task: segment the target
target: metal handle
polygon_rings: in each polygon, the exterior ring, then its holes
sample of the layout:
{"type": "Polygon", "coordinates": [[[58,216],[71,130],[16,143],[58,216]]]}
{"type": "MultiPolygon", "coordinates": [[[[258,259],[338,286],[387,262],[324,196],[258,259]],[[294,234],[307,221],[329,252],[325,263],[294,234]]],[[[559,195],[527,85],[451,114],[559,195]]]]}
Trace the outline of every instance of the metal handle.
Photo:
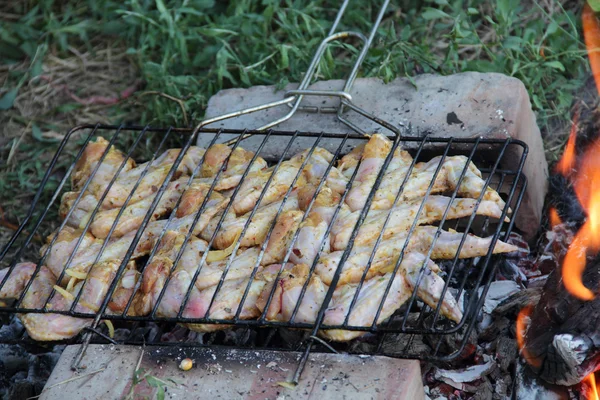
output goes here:
{"type": "MultiPolygon", "coordinates": [[[[297,89],[285,92],[283,99],[225,114],[201,121],[194,129],[195,134],[204,127],[213,123],[285,105],[290,106],[290,111],[283,116],[255,130],[261,131],[268,129],[287,121],[299,110],[306,112],[336,113],[338,120],[358,133],[366,134],[366,132],[343,116],[346,107],[350,109],[398,135],[402,135],[399,127],[376,117],[354,104],[350,91],[378,29],[389,4],[389,0],[385,0],[380,8],[376,19],[369,33],[368,37],[359,32],[353,31],[336,32],[350,0],[344,0],[338,12],[327,37],[323,39],[313,57],[305,75],[297,89]],[[318,65],[330,42],[347,38],[354,38],[362,41],[363,45],[349,75],[346,79],[342,90],[313,90],[308,88],[313,78],[318,65]],[[340,98],[340,103],[338,107],[300,106],[304,96],[332,96],[340,98]]],[[[251,135],[247,134],[244,138],[251,135]]]]}

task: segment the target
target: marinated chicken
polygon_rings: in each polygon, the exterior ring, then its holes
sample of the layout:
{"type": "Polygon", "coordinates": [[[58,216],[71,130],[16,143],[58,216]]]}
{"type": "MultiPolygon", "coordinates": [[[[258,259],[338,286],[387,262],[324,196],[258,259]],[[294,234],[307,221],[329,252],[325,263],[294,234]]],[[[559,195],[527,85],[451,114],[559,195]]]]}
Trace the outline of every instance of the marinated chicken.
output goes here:
{"type": "MultiPolygon", "coordinates": [[[[338,160],[328,151],[317,146],[270,167],[264,159],[244,148],[217,144],[206,149],[190,146],[169,182],[165,181],[181,149],[168,149],[150,162],[138,165],[102,137],[86,145],[71,175],[71,191],[63,194],[58,214],[67,224],[47,238],[47,243],[41,250],[41,264],[21,263],[0,271],[0,300],[18,299],[29,284],[20,308],[81,312],[93,317],[110,294],[105,313],[142,317],[184,318],[181,323],[194,331],[207,332],[228,328],[238,319],[256,319],[305,328],[320,322],[319,336],[332,341],[348,341],[365,334],[397,312],[402,313],[413,292],[420,301],[416,307],[428,307],[457,324],[463,319],[463,310],[446,283],[442,269],[433,260],[478,257],[515,251],[516,247],[498,240],[469,234],[437,228],[441,221],[469,218],[474,214],[501,222],[502,215],[510,211],[499,194],[486,185],[485,177],[466,156],[447,156],[416,163],[407,151],[381,134],[375,134],[338,160]],[[369,194],[374,193],[370,209],[363,213],[369,194]],[[165,184],[165,190],[157,201],[158,188],[165,184]],[[139,230],[145,218],[150,218],[143,232],[139,230]]],[[[59,340],[72,338],[95,320],[50,313],[26,313],[19,316],[31,337],[37,340],[59,340]]]]}

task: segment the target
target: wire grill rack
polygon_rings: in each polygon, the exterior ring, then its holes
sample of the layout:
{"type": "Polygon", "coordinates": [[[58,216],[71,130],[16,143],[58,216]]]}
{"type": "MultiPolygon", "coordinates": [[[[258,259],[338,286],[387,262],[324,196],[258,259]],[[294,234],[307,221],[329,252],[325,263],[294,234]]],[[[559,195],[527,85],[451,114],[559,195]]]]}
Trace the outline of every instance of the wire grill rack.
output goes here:
{"type": "MultiPolygon", "coordinates": [[[[435,156],[463,155],[476,164],[484,175],[486,185],[502,194],[507,204],[500,221],[508,214],[508,205],[512,208],[510,224],[475,215],[454,221],[446,221],[448,208],[444,213],[429,253],[442,229],[455,229],[465,233],[459,247],[463,246],[467,233],[492,237],[491,250],[498,240],[506,239],[512,229],[526,184],[522,169],[527,153],[526,144],[516,140],[459,139],[411,136],[410,128],[394,126],[354,105],[349,91],[390,1],[383,1],[369,36],[354,32],[335,32],[349,3],[345,0],[326,39],[321,43],[298,89],[286,93],[282,100],[203,121],[193,129],[173,127],[86,125],[73,128],[60,143],[22,224],[0,252],[0,267],[13,269],[18,262],[34,259],[38,253],[34,239],[43,233],[40,228],[55,218],[61,194],[69,189],[70,179],[86,145],[100,136],[117,146],[129,157],[151,162],[175,143],[181,148],[133,239],[97,312],[75,311],[82,292],[76,296],[69,310],[57,311],[48,309],[49,299],[57,295],[53,289],[42,307],[27,309],[22,304],[26,293],[39,273],[58,235],[50,239],[50,246],[41,255],[22,295],[13,303],[0,308],[0,313],[56,313],[89,320],[84,332],[76,341],[84,343],[72,366],[77,368],[90,341],[115,341],[104,334],[99,323],[109,319],[119,326],[159,324],[172,328],[173,324],[222,324],[246,332],[251,331],[263,339],[244,342],[249,346],[304,350],[293,380],[297,382],[311,351],[341,351],[435,360],[449,360],[459,355],[467,343],[491,281],[499,258],[489,252],[479,259],[459,260],[458,256],[442,265],[445,283],[443,290],[464,302],[464,312],[460,323],[454,323],[441,316],[441,302],[433,309],[418,302],[416,293],[425,271],[425,265],[421,266],[416,286],[407,302],[385,323],[375,324],[393,281],[388,282],[384,296],[370,326],[353,326],[347,319],[340,325],[324,325],[324,314],[340,276],[341,267],[351,254],[353,242],[365,218],[376,191],[397,148],[407,149],[413,157],[410,172],[418,161],[427,161],[435,156]],[[190,297],[191,286],[176,317],[166,318],[157,315],[157,308],[164,295],[164,290],[148,316],[128,316],[133,297],[129,299],[125,311],[116,315],[108,313],[108,304],[154,211],[187,152],[200,139],[208,146],[223,142],[235,150],[247,137],[262,138],[245,149],[256,152],[251,165],[260,155],[276,169],[300,149],[313,153],[316,147],[324,147],[335,155],[324,176],[340,157],[368,138],[358,126],[347,118],[348,110],[371,120],[391,133],[392,148],[362,210],[315,322],[303,323],[296,320],[298,305],[288,322],[268,321],[263,314],[258,319],[242,320],[240,305],[232,319],[184,318],[183,310],[190,297]],[[308,89],[326,47],[333,41],[351,37],[364,43],[341,91],[316,91],[308,89]],[[332,113],[356,133],[341,134],[278,131],[270,129],[293,116],[298,111],[332,113]],[[221,130],[206,128],[212,123],[284,105],[291,108],[286,115],[256,130],[221,130]],[[364,339],[346,344],[325,342],[317,336],[322,329],[338,329],[370,332],[364,339]],[[340,98],[340,105],[332,110],[301,106],[303,96],[331,96],[340,98]],[[296,347],[274,339],[274,332],[304,332],[296,347]],[[427,339],[433,351],[425,352],[412,345],[417,335],[427,339]],[[41,195],[56,184],[51,200],[46,205],[40,202],[41,195]],[[455,345],[449,347],[446,340],[450,336],[455,345]]],[[[209,190],[174,260],[173,270],[179,261],[207,204],[222,168],[209,190]]],[[[300,178],[296,175],[271,225],[250,279],[254,279],[271,234],[295,183],[300,178]]],[[[125,208],[149,170],[145,168],[113,224],[96,260],[106,247],[125,208]]],[[[71,209],[58,227],[58,232],[64,229],[71,214],[106,156],[106,151],[81,190],[71,209]]],[[[164,228],[147,255],[135,261],[141,274],[157,254],[158,244],[165,233],[164,228]]],[[[116,178],[112,178],[82,230],[88,230],[103,200],[116,178]]],[[[213,304],[224,283],[232,261],[229,257],[210,303],[213,304]]],[[[132,335],[118,339],[119,343],[147,343],[151,339],[132,335]]],[[[418,211],[422,211],[440,168],[438,167],[418,211]]],[[[68,257],[67,265],[72,262],[83,239],[82,234],[68,257]]],[[[380,234],[367,264],[366,273],[382,238],[380,234]]],[[[203,162],[203,158],[188,178],[190,183],[198,173],[203,162]]],[[[206,264],[205,252],[193,279],[197,281],[202,265],[206,264]]],[[[354,180],[358,167],[342,195],[343,200],[354,180]]],[[[303,218],[307,217],[316,200],[314,195],[303,218]]],[[[268,297],[266,310],[273,300],[275,284],[268,297]]],[[[250,282],[243,293],[241,304],[248,298],[250,282]]],[[[171,220],[180,204],[180,197],[168,219],[171,220]]],[[[406,178],[396,196],[397,203],[406,183],[406,178]]],[[[283,263],[289,259],[292,245],[288,247],[283,263]]],[[[393,275],[398,271],[402,257],[394,265],[393,275]]],[[[0,281],[1,292],[10,273],[0,281]]],[[[466,166],[459,176],[459,185],[467,171],[466,166]]],[[[415,221],[408,232],[409,238],[416,228],[415,221]]],[[[158,344],[186,345],[180,342],[167,343],[163,341],[158,344]]],[[[323,178],[317,188],[317,195],[324,185],[323,178]]],[[[64,277],[64,270],[55,282],[60,283],[64,277]]],[[[241,247],[239,241],[235,244],[233,254],[241,247]]],[[[339,212],[342,201],[335,211],[334,221],[339,212]]],[[[230,195],[235,199],[239,186],[230,195]]],[[[304,296],[309,279],[301,290],[304,296]]],[[[483,193],[477,201],[476,209],[482,200],[483,193]]],[[[309,270],[314,274],[315,261],[309,270]]],[[[458,197],[456,189],[450,199],[458,197]]],[[[263,196],[270,179],[261,192],[263,196]]],[[[298,240],[298,230],[292,240],[298,240]]],[[[226,215],[230,202],[222,215],[226,215]]]]}
{"type": "MultiPolygon", "coordinates": [[[[12,268],[23,258],[32,259],[33,239],[42,223],[56,210],[61,193],[68,188],[70,176],[83,153],[82,148],[96,137],[103,136],[112,144],[131,143],[126,152],[127,157],[142,153],[152,154],[149,161],[153,161],[165,148],[169,140],[181,140],[181,149],[158,191],[151,207],[120,265],[115,279],[111,283],[106,296],[97,313],[84,313],[75,311],[79,296],[77,296],[70,310],[57,312],[71,316],[90,319],[90,332],[84,334],[84,340],[91,341],[101,320],[148,322],[220,324],[258,328],[301,328],[307,330],[313,340],[320,342],[316,337],[320,329],[338,329],[368,331],[377,336],[378,346],[362,351],[403,357],[414,357],[434,359],[449,359],[458,355],[463,347],[474,324],[494,271],[498,258],[489,251],[485,257],[464,262],[456,257],[444,266],[446,285],[443,292],[450,290],[456,298],[464,298],[464,316],[458,325],[440,316],[440,303],[436,309],[417,304],[416,287],[406,304],[386,323],[367,326],[354,326],[346,320],[342,325],[328,326],[323,324],[323,315],[340,275],[341,268],[336,272],[316,322],[311,324],[294,321],[297,310],[288,322],[267,321],[264,314],[257,319],[245,320],[240,318],[241,306],[237,311],[234,318],[225,320],[208,318],[193,319],[182,317],[183,305],[177,317],[165,318],[156,315],[157,303],[149,316],[127,316],[132,299],[121,315],[111,315],[107,309],[109,301],[156,207],[184,156],[197,137],[193,130],[189,129],[88,125],[73,129],[64,139],[52,161],[25,221],[0,254],[0,267],[12,268]],[[415,354],[405,340],[406,349],[383,350],[386,336],[391,334],[439,336],[437,349],[431,354],[415,354]],[[58,174],[63,175],[49,204],[38,204],[38,199],[50,177],[58,174]],[[441,345],[443,335],[458,335],[462,344],[447,355],[441,345]],[[148,148],[146,144],[159,142],[156,148],[148,148]],[[29,221],[34,213],[41,216],[35,221],[29,221]],[[69,152],[73,148],[81,149],[75,154],[69,152]],[[65,158],[70,166],[64,171],[65,158]],[[83,146],[72,146],[74,141],[83,146]]],[[[513,211],[510,224],[475,215],[456,221],[446,221],[446,211],[439,227],[454,228],[461,231],[474,233],[480,236],[492,236],[492,246],[498,240],[508,238],[523,192],[525,181],[521,171],[526,154],[526,146],[517,140],[454,139],[404,137],[393,137],[393,150],[401,146],[410,150],[414,158],[411,168],[418,162],[428,160],[434,155],[445,157],[461,154],[478,165],[486,178],[486,184],[504,194],[513,211]],[[505,155],[512,145],[523,149],[520,160],[511,160],[505,155]]],[[[260,155],[274,155],[274,138],[284,138],[288,143],[278,159],[268,159],[276,170],[285,158],[292,156],[288,152],[298,140],[311,140],[310,153],[318,146],[329,147],[336,155],[328,169],[351,147],[368,139],[364,135],[269,131],[263,132],[216,130],[205,129],[197,133],[211,137],[211,144],[229,142],[227,138],[236,135],[232,149],[240,146],[247,135],[260,136],[262,140],[256,151],[253,161],[260,155]]],[[[354,239],[391,159],[388,155],[352,234],[354,239]]],[[[0,310],[13,313],[41,313],[56,312],[47,308],[48,302],[41,308],[29,309],[21,307],[24,293],[15,303],[0,310]]],[[[166,231],[166,226],[158,237],[146,260],[137,264],[141,273],[156,254],[158,243],[166,231]]],[[[35,273],[23,293],[27,291],[48,255],[48,248],[38,261],[35,273]]],[[[222,286],[231,263],[232,255],[223,271],[211,304],[222,286]]],[[[271,223],[267,238],[261,249],[261,258],[277,220],[271,223]]],[[[349,257],[352,247],[352,240],[342,256],[341,265],[349,257]]],[[[189,177],[190,183],[201,168],[203,159],[189,177]]],[[[206,204],[206,199],[195,217],[194,224],[198,221],[206,204]]],[[[64,229],[73,207],[57,229],[64,229]]],[[[422,209],[435,180],[435,176],[421,204],[422,209]]],[[[183,245],[174,261],[174,269],[184,250],[183,245]]],[[[186,243],[192,237],[193,225],[186,235],[186,243]]],[[[78,248],[74,248],[66,264],[71,262],[78,248]]],[[[92,171],[92,175],[81,189],[86,189],[96,171],[92,171]]],[[[342,197],[346,195],[354,179],[353,175],[342,197]]],[[[93,219],[93,215],[82,229],[87,230],[93,219]]],[[[283,202],[277,212],[276,220],[285,206],[283,202]]],[[[141,174],[136,186],[148,171],[147,167],[141,174]]],[[[313,198],[304,216],[308,215],[314,202],[313,198]]],[[[260,259],[251,273],[254,279],[260,259]]],[[[465,176],[466,167],[461,173],[459,184],[465,176]]],[[[409,237],[417,226],[414,222],[409,233],[409,237]]],[[[118,222],[119,215],[113,224],[110,235],[118,222]]],[[[323,178],[317,188],[317,193],[324,184],[323,178]]],[[[247,298],[250,282],[242,298],[247,298]]],[[[288,248],[284,262],[289,259],[290,252],[288,248]]],[[[133,191],[120,211],[125,209],[133,191]]],[[[394,274],[400,265],[400,258],[395,266],[394,274]]],[[[299,175],[291,183],[287,196],[299,175]]],[[[200,267],[207,261],[205,256],[200,262],[200,267]]],[[[425,269],[424,264],[420,269],[421,278],[425,269]]],[[[92,214],[99,212],[100,202],[92,214]]],[[[191,286],[184,301],[189,300],[191,286]]],[[[267,300],[272,302],[273,290],[267,300]]],[[[178,204],[169,218],[174,217],[178,204]]],[[[382,299],[377,314],[381,313],[382,299]]],[[[215,179],[209,191],[214,190],[215,179]]],[[[508,214],[505,208],[502,219],[508,214]]],[[[0,292],[5,280],[0,282],[0,292]]],[[[450,197],[457,197],[456,190],[450,197]]],[[[298,238],[297,230],[293,240],[298,238]]],[[[369,262],[373,260],[374,249],[369,262]]],[[[261,194],[265,193],[268,182],[261,194]]],[[[239,248],[239,240],[234,249],[239,248]]]]}

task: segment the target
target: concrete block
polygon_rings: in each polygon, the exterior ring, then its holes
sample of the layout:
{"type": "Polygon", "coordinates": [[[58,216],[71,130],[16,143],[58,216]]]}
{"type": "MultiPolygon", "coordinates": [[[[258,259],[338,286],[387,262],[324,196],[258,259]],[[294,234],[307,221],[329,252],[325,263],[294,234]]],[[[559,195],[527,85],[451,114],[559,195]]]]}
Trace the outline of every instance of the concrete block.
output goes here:
{"type": "MultiPolygon", "coordinates": [[[[503,138],[510,137],[521,140],[529,145],[529,154],[523,171],[528,180],[528,186],[516,226],[531,238],[538,229],[547,187],[548,168],[544,153],[542,140],[526,89],[520,80],[501,74],[468,72],[448,76],[420,75],[413,78],[416,88],[408,79],[399,78],[387,84],[376,78],[358,78],[351,92],[355,104],[393,124],[411,124],[415,135],[431,134],[435,136],[469,138],[480,136],[486,138],[503,138]]],[[[209,100],[206,116],[208,118],[283,98],[283,91],[276,91],[275,86],[257,86],[246,89],[230,89],[219,92],[209,100]]],[[[276,127],[281,130],[344,133],[351,131],[332,115],[298,112],[293,118],[276,127]]],[[[255,129],[286,114],[290,110],[286,105],[276,108],[216,123],[209,126],[239,129],[255,129]]],[[[385,132],[379,125],[350,111],[347,118],[363,129],[370,132],[385,132]]],[[[302,105],[330,107],[338,105],[338,98],[306,97],[302,105]]],[[[311,88],[318,89],[340,89],[344,86],[341,80],[316,82],[311,88]]],[[[288,143],[287,139],[271,138],[268,147],[274,154],[288,143]]],[[[312,144],[313,140],[298,141],[290,151],[292,154],[312,144]]],[[[250,149],[258,147],[261,138],[249,138],[244,143],[244,147],[250,149]]],[[[505,160],[508,165],[520,156],[516,148],[510,150],[505,160]]],[[[207,145],[207,138],[200,136],[199,145],[207,145]]],[[[295,88],[298,84],[289,84],[284,90],[295,88]]]]}
{"type": "MultiPolygon", "coordinates": [[[[291,379],[300,356],[298,352],[285,352],[216,348],[145,347],[140,367],[147,373],[166,382],[175,381],[166,388],[165,399],[287,399],[394,399],[419,400],[425,398],[419,361],[387,358],[315,353],[311,354],[298,386],[292,389],[284,387],[280,383],[291,379]],[[188,371],[182,371],[177,367],[182,358],[192,358],[195,367],[188,371]]],[[[133,392],[133,398],[156,398],[157,388],[149,386],[145,380],[132,388],[132,380],[142,349],[136,346],[90,345],[81,364],[87,367],[84,372],[77,374],[69,368],[79,346],[67,346],[48,381],[40,399],[51,400],[121,399],[133,392]],[[89,374],[103,368],[100,372],[89,374]]]]}

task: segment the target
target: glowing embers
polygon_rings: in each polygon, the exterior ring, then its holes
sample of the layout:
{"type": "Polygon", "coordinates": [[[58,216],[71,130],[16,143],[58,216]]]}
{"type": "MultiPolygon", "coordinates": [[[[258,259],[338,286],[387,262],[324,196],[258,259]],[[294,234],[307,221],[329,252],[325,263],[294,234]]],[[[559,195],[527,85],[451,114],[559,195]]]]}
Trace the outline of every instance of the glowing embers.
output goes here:
{"type": "Polygon", "coordinates": [[[516,326],[516,334],[517,342],[520,353],[526,361],[526,362],[535,367],[540,367],[541,363],[540,359],[537,358],[530,354],[528,350],[525,346],[525,340],[526,332],[530,322],[531,322],[530,317],[533,311],[533,305],[529,305],[521,309],[517,317],[516,326]]]}
{"type": "Polygon", "coordinates": [[[582,382],[581,393],[584,399],[591,400],[600,400],[597,388],[596,381],[595,373],[590,373],[582,382]]]}

